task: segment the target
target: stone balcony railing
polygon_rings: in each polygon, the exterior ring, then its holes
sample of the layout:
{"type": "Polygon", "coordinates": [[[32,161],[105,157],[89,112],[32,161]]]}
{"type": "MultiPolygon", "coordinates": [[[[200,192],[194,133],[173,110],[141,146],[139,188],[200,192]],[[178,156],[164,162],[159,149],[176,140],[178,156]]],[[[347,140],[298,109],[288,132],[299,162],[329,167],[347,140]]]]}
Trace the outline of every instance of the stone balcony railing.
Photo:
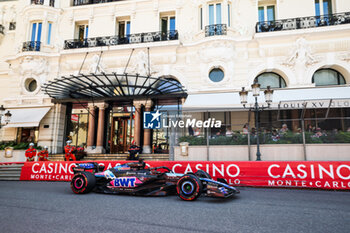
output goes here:
{"type": "Polygon", "coordinates": [[[256,23],[256,33],[278,31],[293,30],[310,28],[330,26],[337,25],[346,24],[350,24],[350,12],[343,13],[333,14],[317,16],[304,17],[285,19],[269,21],[259,22],[256,23]]]}
{"type": "Polygon", "coordinates": [[[34,5],[47,5],[53,7],[55,6],[55,0],[31,0],[31,4],[34,5]]]}
{"type": "Polygon", "coordinates": [[[33,51],[40,51],[41,47],[41,42],[39,41],[28,41],[23,43],[22,51],[24,52],[33,51]]]}
{"type": "Polygon", "coordinates": [[[77,39],[65,40],[64,49],[84,48],[91,47],[111,46],[127,44],[143,43],[163,41],[178,40],[178,33],[176,29],[171,31],[163,32],[153,32],[145,33],[131,34],[127,36],[119,37],[121,36],[111,36],[99,37],[89,38],[82,40],[77,39]]]}
{"type": "Polygon", "coordinates": [[[209,25],[205,27],[205,35],[206,37],[210,36],[221,35],[226,35],[227,33],[227,25],[225,24],[212,24],[214,25],[209,25]]]}
{"type": "Polygon", "coordinates": [[[119,0],[74,0],[73,2],[73,6],[78,6],[83,5],[94,4],[105,3],[112,2],[121,1],[119,0]]]}

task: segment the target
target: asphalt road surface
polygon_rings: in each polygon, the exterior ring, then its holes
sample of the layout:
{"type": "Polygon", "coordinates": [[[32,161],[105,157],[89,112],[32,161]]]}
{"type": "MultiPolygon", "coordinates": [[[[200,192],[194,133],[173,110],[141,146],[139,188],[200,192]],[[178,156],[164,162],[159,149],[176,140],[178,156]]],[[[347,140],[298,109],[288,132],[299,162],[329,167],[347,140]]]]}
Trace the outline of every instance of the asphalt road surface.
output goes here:
{"type": "Polygon", "coordinates": [[[201,198],[194,202],[187,202],[180,200],[177,196],[159,197],[143,197],[97,194],[76,195],[71,192],[69,183],[61,182],[32,182],[0,181],[0,232],[46,232],[150,232],[208,232],[212,233],[221,232],[324,232],[350,232],[350,192],[321,191],[311,190],[263,189],[241,188],[241,194],[234,198],[227,200],[221,200],[209,198],[201,198]]]}

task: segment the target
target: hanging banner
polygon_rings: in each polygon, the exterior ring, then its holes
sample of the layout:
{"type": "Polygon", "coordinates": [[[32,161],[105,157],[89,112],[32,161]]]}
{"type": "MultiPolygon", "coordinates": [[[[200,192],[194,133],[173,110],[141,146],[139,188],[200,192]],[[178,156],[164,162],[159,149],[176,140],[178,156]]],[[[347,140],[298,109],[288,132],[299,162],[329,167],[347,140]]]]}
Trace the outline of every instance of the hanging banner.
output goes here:
{"type": "MultiPolygon", "coordinates": [[[[225,178],[229,184],[236,186],[280,187],[303,188],[336,189],[350,190],[350,162],[299,162],[295,161],[291,162],[253,162],[215,161],[211,162],[199,161],[147,161],[146,164],[151,167],[162,166],[167,166],[175,172],[180,173],[195,172],[200,169],[209,173],[214,179],[219,178],[225,178]]],[[[72,169],[76,165],[75,162],[28,162],[23,165],[21,176],[21,180],[42,181],[70,181],[74,175],[72,169]]],[[[127,161],[94,161],[101,165],[105,165],[106,169],[125,163],[127,161]]]]}

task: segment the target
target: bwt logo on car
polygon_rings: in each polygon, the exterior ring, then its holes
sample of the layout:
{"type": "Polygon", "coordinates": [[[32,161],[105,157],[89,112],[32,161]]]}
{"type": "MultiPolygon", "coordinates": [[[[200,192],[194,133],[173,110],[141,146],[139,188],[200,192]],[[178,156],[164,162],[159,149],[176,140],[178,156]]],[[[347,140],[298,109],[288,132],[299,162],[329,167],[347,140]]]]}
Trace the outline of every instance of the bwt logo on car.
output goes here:
{"type": "Polygon", "coordinates": [[[136,178],[134,177],[121,177],[123,178],[118,178],[112,181],[111,182],[114,187],[135,187],[136,178]]]}

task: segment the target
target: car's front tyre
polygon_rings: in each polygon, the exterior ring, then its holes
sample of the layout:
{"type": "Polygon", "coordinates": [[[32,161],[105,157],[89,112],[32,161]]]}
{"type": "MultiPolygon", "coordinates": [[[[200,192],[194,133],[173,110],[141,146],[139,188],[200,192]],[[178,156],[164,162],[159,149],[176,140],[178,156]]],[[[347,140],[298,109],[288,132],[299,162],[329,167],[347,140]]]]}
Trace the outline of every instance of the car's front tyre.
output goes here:
{"type": "Polygon", "coordinates": [[[198,177],[194,175],[190,174],[186,174],[180,178],[177,183],[177,192],[180,198],[186,201],[193,201],[197,199],[201,194],[203,189],[202,184],[198,177]]]}
{"type": "Polygon", "coordinates": [[[96,179],[95,177],[92,173],[88,172],[79,172],[74,175],[71,181],[71,188],[74,193],[79,194],[83,194],[91,192],[94,187],[95,187],[96,183],[96,179]]]}

